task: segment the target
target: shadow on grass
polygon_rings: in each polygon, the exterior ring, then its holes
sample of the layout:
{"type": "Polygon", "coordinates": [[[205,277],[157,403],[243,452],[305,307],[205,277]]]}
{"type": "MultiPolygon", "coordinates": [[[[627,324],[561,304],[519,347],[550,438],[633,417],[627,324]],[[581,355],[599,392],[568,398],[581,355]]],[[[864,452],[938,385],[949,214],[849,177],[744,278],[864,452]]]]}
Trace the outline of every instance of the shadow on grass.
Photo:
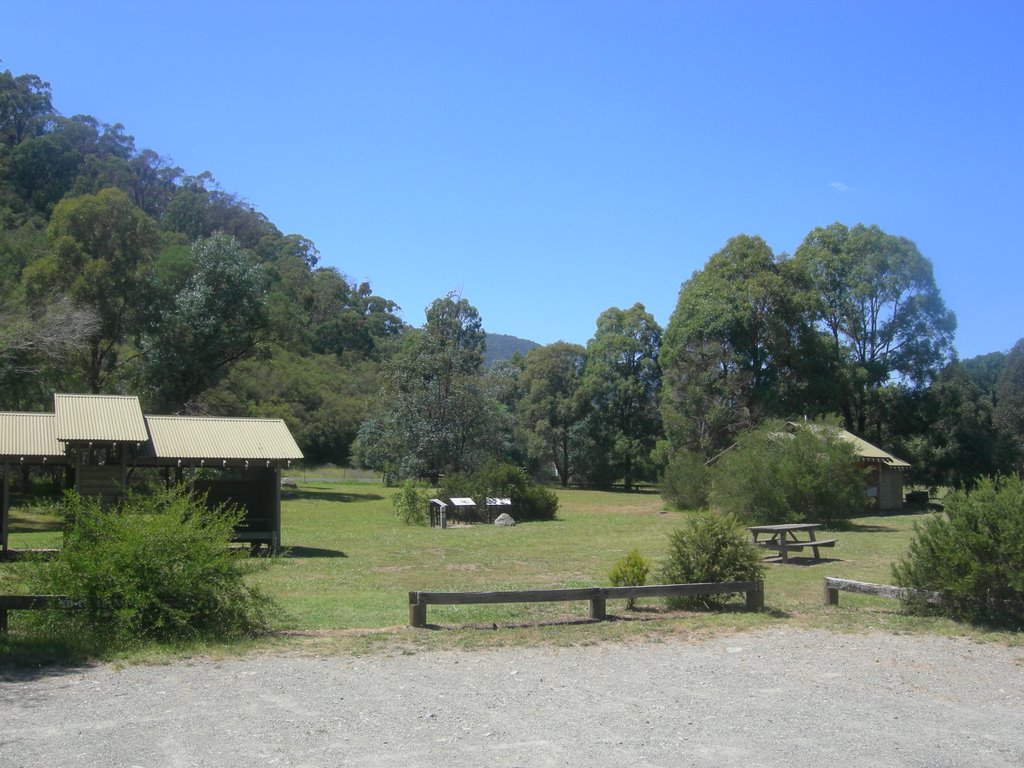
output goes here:
{"type": "Polygon", "coordinates": [[[0,682],[6,683],[19,682],[27,682],[79,672],[95,663],[94,656],[90,651],[79,647],[73,643],[50,639],[40,639],[11,633],[0,638],[0,682]]]}
{"type": "Polygon", "coordinates": [[[285,548],[281,556],[289,558],[346,558],[347,556],[343,551],[320,548],[300,546],[294,546],[285,548]]]}
{"type": "Polygon", "coordinates": [[[366,494],[357,494],[343,493],[332,491],[325,491],[303,490],[290,490],[282,492],[282,499],[296,499],[330,501],[345,503],[377,501],[383,500],[385,497],[379,494],[368,493],[366,494]]]}
{"type": "Polygon", "coordinates": [[[889,526],[873,524],[868,524],[850,523],[842,529],[842,532],[875,533],[891,533],[898,532],[899,529],[889,526]]]}
{"type": "Polygon", "coordinates": [[[23,517],[13,512],[10,514],[10,525],[9,532],[13,534],[22,533],[36,533],[55,532],[63,530],[64,524],[62,520],[58,519],[38,519],[30,517],[23,517]]]}
{"type": "Polygon", "coordinates": [[[780,557],[772,556],[765,558],[767,565],[792,565],[805,567],[824,564],[843,562],[841,558],[827,558],[829,557],[816,558],[809,556],[803,557],[790,555],[787,561],[783,561],[780,557]]]}
{"type": "MultiPolygon", "coordinates": [[[[523,622],[440,624],[428,623],[423,629],[438,631],[476,630],[525,629],[560,626],[596,625],[609,622],[649,622],[669,620],[684,620],[696,615],[709,614],[732,614],[751,613],[750,609],[739,603],[731,603],[704,610],[689,610],[655,606],[637,606],[622,613],[608,613],[604,619],[594,619],[578,617],[529,622],[523,622]]],[[[759,612],[775,618],[788,618],[790,614],[782,610],[766,608],[759,612]]]]}

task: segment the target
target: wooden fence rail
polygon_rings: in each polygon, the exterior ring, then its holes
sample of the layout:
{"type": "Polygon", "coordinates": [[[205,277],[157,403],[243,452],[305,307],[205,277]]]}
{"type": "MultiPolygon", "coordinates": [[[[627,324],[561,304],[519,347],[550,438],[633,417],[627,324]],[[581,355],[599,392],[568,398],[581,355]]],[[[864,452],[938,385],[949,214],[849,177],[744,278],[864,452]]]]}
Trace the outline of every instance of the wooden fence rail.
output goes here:
{"type": "Polygon", "coordinates": [[[926,603],[935,604],[941,602],[941,594],[937,592],[918,590],[890,585],[869,583],[831,577],[824,577],[823,590],[824,605],[835,606],[839,604],[839,591],[845,591],[904,600],[910,597],[915,596],[922,598],[926,603]]]}
{"type": "Polygon", "coordinates": [[[56,607],[68,609],[74,609],[79,607],[67,597],[62,595],[0,595],[0,633],[6,633],[8,629],[8,610],[42,610],[56,607]]]}
{"type": "Polygon", "coordinates": [[[458,605],[533,602],[590,601],[589,617],[594,620],[606,619],[606,600],[666,596],[703,596],[717,594],[746,593],[746,607],[752,610],[762,610],[764,603],[764,592],[763,581],[741,582],[655,585],[614,587],[594,587],[562,589],[482,592],[409,592],[409,626],[422,628],[427,626],[427,605],[458,605]]]}

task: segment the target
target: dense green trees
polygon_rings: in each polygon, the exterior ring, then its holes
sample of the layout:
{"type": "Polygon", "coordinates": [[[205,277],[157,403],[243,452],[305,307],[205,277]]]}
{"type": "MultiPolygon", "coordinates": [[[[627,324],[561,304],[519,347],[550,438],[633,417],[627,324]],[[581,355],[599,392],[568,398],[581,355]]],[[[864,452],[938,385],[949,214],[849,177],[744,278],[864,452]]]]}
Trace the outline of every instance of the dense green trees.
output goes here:
{"type": "Polygon", "coordinates": [[[653,480],[654,470],[650,457],[660,432],[658,398],[661,376],[658,360],[662,330],[641,303],[628,309],[610,308],[598,316],[595,334],[587,344],[584,386],[592,408],[588,424],[589,449],[586,464],[586,477],[595,484],[606,485],[621,479],[626,489],[631,490],[636,480],[653,480]]]}
{"type": "Polygon", "coordinates": [[[157,226],[118,189],[108,188],[96,194],[64,199],[54,208],[47,231],[51,247],[50,253],[28,265],[22,275],[31,303],[41,303],[64,295],[77,305],[91,309],[98,317],[99,327],[89,338],[87,356],[82,363],[86,385],[91,393],[100,393],[123,360],[122,347],[129,340],[132,329],[144,327],[148,320],[146,314],[151,307],[146,296],[159,238],[157,226]]]}
{"type": "Polygon", "coordinates": [[[942,302],[929,262],[910,241],[872,226],[835,224],[811,230],[793,257],[774,253],[760,236],[733,236],[683,283],[665,334],[642,305],[602,312],[587,347],[559,342],[504,361],[485,360],[485,335],[478,312],[461,296],[445,296],[429,306],[422,328],[406,327],[397,304],[321,262],[316,245],[301,234],[284,234],[252,205],[220,188],[211,172],[188,173],[152,149],[139,149],[122,124],[104,124],[89,115],[62,116],[53,109],[50,86],[37,76],[0,73],[0,409],[46,410],[55,391],[138,392],[147,411],[283,417],[311,461],[347,463],[356,437],[360,460],[393,476],[431,478],[501,460],[546,475],[553,464],[562,483],[634,486],[666,468],[676,490],[703,498],[703,462],[765,419],[838,414],[846,428],[913,462],[915,482],[969,486],[984,475],[1024,468],[1024,340],[1012,350],[957,363],[951,352],[955,319],[942,302]]]}
{"type": "Polygon", "coordinates": [[[581,346],[560,341],[550,345],[533,349],[526,355],[520,379],[522,397],[518,404],[518,420],[527,451],[534,459],[554,465],[562,485],[566,486],[581,462],[586,444],[584,425],[591,405],[583,385],[583,375],[587,351],[581,346]]]}
{"type": "Polygon", "coordinates": [[[478,312],[465,298],[451,294],[434,301],[426,310],[426,323],[422,329],[407,334],[403,346],[385,366],[376,414],[365,422],[359,433],[358,452],[364,464],[396,478],[425,478],[436,484],[441,474],[471,470],[483,465],[501,442],[500,404],[487,395],[482,374],[485,334],[478,312]]]}
{"type": "Polygon", "coordinates": [[[707,457],[729,446],[739,434],[767,418],[839,414],[846,429],[881,445],[908,447],[916,435],[919,456],[929,455],[923,437],[928,423],[938,417],[922,410],[928,389],[951,360],[955,319],[943,303],[929,263],[909,240],[860,224],[850,228],[838,223],[809,232],[794,257],[775,256],[760,237],[735,236],[682,286],[662,347],[663,390],[661,408],[667,437],[673,451],[693,450],[707,457]]]}
{"type": "Polygon", "coordinates": [[[893,382],[916,388],[926,386],[952,357],[952,341],[956,326],[955,316],[946,307],[934,280],[931,264],[907,238],[886,234],[876,226],[857,225],[851,228],[838,223],[811,231],[794,255],[794,265],[808,282],[809,311],[824,340],[821,350],[832,382],[818,396],[842,415],[846,430],[879,440],[884,430],[879,417],[879,396],[893,382]]]}
{"type": "Polygon", "coordinates": [[[357,286],[334,268],[320,269],[315,244],[298,234],[283,234],[254,207],[220,189],[210,172],[189,175],[152,149],[138,149],[121,124],[106,125],[87,115],[61,116],[52,109],[50,86],[35,75],[0,74],[0,318],[0,407],[24,410],[47,409],[54,391],[137,392],[148,411],[202,411],[235,415],[284,414],[309,455],[325,461],[345,461],[357,427],[376,391],[379,362],[389,356],[404,328],[396,303],[375,295],[367,282],[357,286]],[[323,392],[315,396],[293,376],[277,370],[285,364],[307,373],[323,392]],[[242,386],[243,372],[258,386],[242,386]]]}
{"type": "Polygon", "coordinates": [[[788,411],[796,348],[807,335],[807,321],[800,311],[796,285],[786,262],[776,257],[762,238],[743,235],[733,238],[681,287],[677,304],[667,327],[660,362],[665,375],[661,406],[667,435],[676,448],[698,451],[707,456],[728,445],[737,434],[771,414],[788,411]]]}
{"type": "Polygon", "coordinates": [[[997,423],[1014,443],[1018,471],[1024,473],[1024,337],[1014,345],[1006,357],[995,386],[995,418],[997,423]]]}

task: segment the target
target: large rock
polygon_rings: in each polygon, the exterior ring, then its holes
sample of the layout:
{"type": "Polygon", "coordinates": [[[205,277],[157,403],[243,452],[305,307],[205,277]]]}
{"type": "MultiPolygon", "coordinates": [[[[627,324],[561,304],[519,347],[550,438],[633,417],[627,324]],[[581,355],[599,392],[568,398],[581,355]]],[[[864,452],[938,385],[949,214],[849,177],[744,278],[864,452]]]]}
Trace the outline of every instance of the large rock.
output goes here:
{"type": "Polygon", "coordinates": [[[503,513],[494,520],[494,525],[501,526],[516,526],[516,521],[507,513],[503,513]]]}

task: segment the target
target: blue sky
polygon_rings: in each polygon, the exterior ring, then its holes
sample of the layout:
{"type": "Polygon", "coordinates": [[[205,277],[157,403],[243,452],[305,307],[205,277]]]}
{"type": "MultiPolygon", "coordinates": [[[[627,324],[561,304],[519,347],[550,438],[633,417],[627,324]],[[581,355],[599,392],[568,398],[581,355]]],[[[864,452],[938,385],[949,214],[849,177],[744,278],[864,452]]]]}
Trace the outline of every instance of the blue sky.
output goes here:
{"type": "Polygon", "coordinates": [[[811,229],[834,222],[872,224],[912,240],[932,263],[945,301],[958,317],[957,347],[962,358],[1009,348],[1024,332],[1021,226],[1024,222],[1024,5],[1013,2],[568,2],[517,0],[390,2],[45,2],[7,4],[0,27],[0,67],[49,80],[57,110],[123,124],[139,148],[152,148],[192,174],[210,170],[224,189],[249,201],[286,233],[300,233],[316,242],[323,261],[402,305],[405,320],[420,325],[424,307],[449,291],[459,291],[480,310],[486,329],[548,343],[561,339],[586,344],[603,309],[643,303],[661,325],[668,323],[681,284],[734,234],[762,235],[776,253],[792,253],[811,229]]]}

